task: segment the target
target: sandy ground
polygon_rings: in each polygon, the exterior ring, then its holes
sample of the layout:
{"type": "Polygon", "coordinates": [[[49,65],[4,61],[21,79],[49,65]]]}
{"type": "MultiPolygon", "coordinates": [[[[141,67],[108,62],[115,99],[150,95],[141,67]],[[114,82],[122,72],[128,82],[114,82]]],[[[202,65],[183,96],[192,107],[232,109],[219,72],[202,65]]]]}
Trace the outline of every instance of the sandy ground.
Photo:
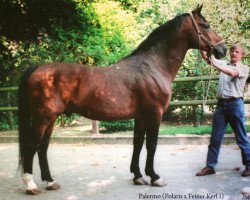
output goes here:
{"type": "MultiPolygon", "coordinates": [[[[167,186],[160,188],[149,186],[134,186],[132,180],[133,176],[129,171],[129,167],[133,148],[132,145],[84,145],[54,144],[49,147],[49,157],[51,172],[56,181],[63,187],[57,191],[45,191],[45,183],[40,180],[40,170],[38,166],[37,155],[34,161],[34,179],[38,186],[43,192],[37,196],[29,196],[25,194],[25,188],[17,172],[18,152],[18,144],[1,144],[0,149],[0,200],[16,200],[27,199],[48,200],[52,199],[65,200],[81,200],[85,199],[106,200],[111,200],[168,199],[223,199],[229,200],[250,199],[250,195],[242,196],[241,191],[244,187],[250,187],[250,178],[240,177],[244,167],[241,163],[241,158],[239,149],[234,145],[223,145],[220,157],[220,162],[216,170],[217,174],[204,177],[196,177],[194,174],[204,166],[207,149],[207,145],[158,145],[155,161],[155,171],[167,182],[167,186]]],[[[144,170],[146,154],[145,146],[141,154],[140,167],[144,170]]],[[[149,180],[146,176],[144,177],[149,180]]]]}

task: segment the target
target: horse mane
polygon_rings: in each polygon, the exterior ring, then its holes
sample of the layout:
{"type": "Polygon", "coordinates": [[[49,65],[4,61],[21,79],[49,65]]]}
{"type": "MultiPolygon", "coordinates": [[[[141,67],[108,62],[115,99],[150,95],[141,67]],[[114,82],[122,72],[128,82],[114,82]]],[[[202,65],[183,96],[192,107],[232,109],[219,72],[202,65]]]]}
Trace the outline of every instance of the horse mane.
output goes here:
{"type": "Polygon", "coordinates": [[[151,32],[145,40],[141,42],[137,48],[133,51],[131,55],[139,54],[148,51],[152,46],[156,47],[160,45],[165,45],[172,41],[176,34],[179,28],[183,22],[184,18],[189,14],[187,13],[186,13],[177,16],[171,20],[166,22],[151,32]]]}

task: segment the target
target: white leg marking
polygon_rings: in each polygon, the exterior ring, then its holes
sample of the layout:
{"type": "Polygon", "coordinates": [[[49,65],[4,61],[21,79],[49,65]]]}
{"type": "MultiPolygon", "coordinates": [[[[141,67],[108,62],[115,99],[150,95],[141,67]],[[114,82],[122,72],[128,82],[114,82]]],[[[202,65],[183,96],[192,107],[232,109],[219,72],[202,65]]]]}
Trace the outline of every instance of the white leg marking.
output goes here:
{"type": "Polygon", "coordinates": [[[37,185],[34,183],[33,179],[33,175],[28,173],[25,173],[23,176],[23,181],[27,186],[27,190],[29,190],[38,189],[37,185]]]}
{"type": "Polygon", "coordinates": [[[53,181],[51,182],[47,182],[47,186],[45,187],[48,187],[53,186],[56,182],[57,181],[53,181]]]}

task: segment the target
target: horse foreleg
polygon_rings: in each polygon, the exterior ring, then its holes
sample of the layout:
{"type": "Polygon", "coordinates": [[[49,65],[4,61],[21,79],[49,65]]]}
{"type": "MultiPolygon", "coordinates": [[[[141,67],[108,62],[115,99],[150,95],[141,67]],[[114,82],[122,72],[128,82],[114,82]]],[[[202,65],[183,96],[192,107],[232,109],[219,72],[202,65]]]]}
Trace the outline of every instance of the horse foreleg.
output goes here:
{"type": "Polygon", "coordinates": [[[133,180],[136,185],[144,185],[148,184],[142,177],[139,166],[139,159],[141,150],[144,142],[145,130],[144,126],[141,120],[135,119],[134,132],[134,136],[133,143],[134,147],[132,159],[130,169],[131,173],[134,173],[134,177],[135,176],[133,180]]]}
{"type": "Polygon", "coordinates": [[[146,133],[146,140],[147,156],[145,172],[146,174],[147,175],[151,177],[151,182],[152,186],[156,186],[161,187],[166,185],[166,183],[161,179],[159,175],[155,173],[154,168],[154,158],[157,146],[158,135],[161,118],[161,115],[157,113],[155,117],[154,114],[151,114],[147,121],[146,126],[147,124],[146,133]]]}
{"type": "Polygon", "coordinates": [[[53,180],[50,173],[48,161],[47,156],[47,152],[51,135],[53,130],[54,123],[51,123],[46,130],[43,138],[40,143],[39,148],[38,155],[40,168],[41,170],[41,177],[43,181],[47,181],[47,184],[46,189],[49,190],[56,190],[60,189],[60,185],[53,180]]]}

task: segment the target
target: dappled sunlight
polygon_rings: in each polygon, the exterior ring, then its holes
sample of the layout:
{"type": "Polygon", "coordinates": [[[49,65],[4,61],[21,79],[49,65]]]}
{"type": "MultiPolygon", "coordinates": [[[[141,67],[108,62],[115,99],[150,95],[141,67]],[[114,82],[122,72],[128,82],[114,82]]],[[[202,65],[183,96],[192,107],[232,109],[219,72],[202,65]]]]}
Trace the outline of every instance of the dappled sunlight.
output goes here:
{"type": "Polygon", "coordinates": [[[70,195],[72,196],[67,197],[67,200],[77,200],[78,198],[78,197],[74,195],[70,195]]]}
{"type": "Polygon", "coordinates": [[[108,178],[110,179],[102,180],[97,180],[93,181],[88,184],[89,187],[104,186],[108,185],[115,181],[115,177],[114,176],[112,177],[108,178]]]}
{"type": "Polygon", "coordinates": [[[92,181],[86,186],[88,186],[86,192],[87,195],[93,194],[99,191],[101,189],[99,188],[104,188],[108,187],[116,181],[116,177],[112,176],[110,177],[107,179],[100,180],[102,179],[92,181]]]}

